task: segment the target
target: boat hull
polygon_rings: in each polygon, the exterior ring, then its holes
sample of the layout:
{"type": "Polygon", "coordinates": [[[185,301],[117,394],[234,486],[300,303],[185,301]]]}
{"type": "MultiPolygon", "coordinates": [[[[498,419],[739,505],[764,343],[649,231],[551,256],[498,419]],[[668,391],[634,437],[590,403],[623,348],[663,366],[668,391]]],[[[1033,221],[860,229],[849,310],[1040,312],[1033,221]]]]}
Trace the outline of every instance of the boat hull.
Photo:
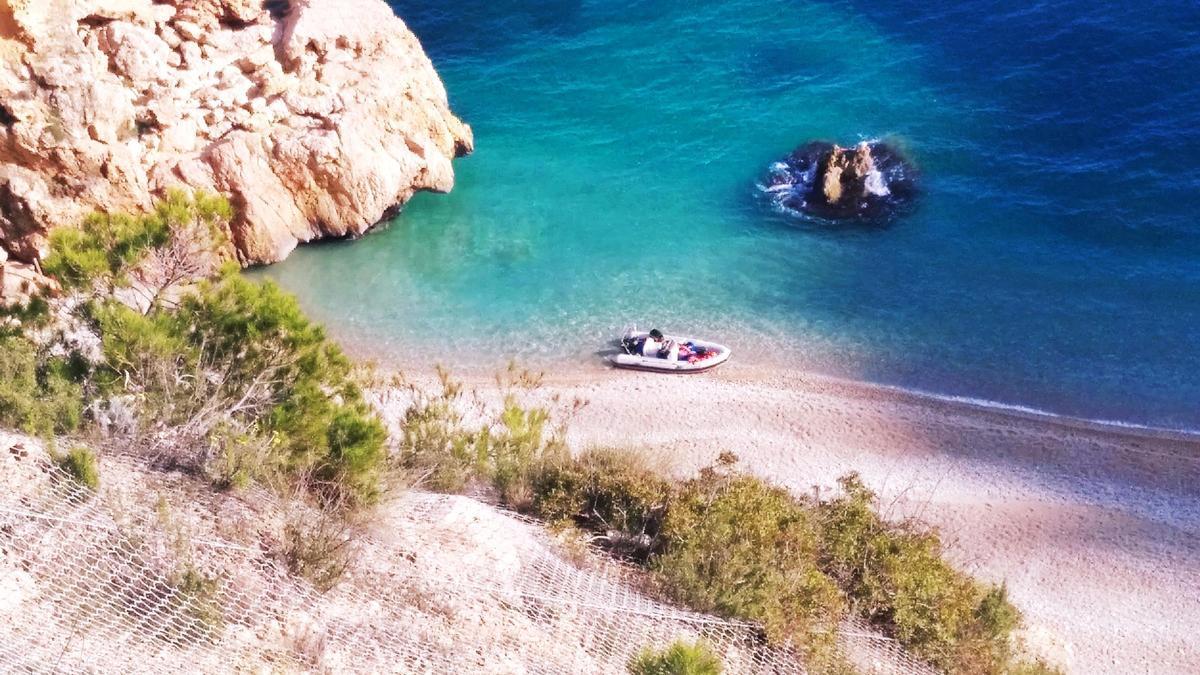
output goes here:
{"type": "MultiPolygon", "coordinates": [[[[665,336],[667,340],[672,340],[680,344],[690,343],[709,352],[715,352],[715,355],[692,362],[685,360],[671,360],[667,358],[653,357],[622,353],[611,357],[610,362],[614,367],[652,372],[673,373],[696,373],[711,370],[727,362],[732,354],[728,347],[713,342],[692,338],[672,336],[665,336]]],[[[646,337],[648,333],[632,333],[626,333],[625,339],[640,339],[646,337]]]]}

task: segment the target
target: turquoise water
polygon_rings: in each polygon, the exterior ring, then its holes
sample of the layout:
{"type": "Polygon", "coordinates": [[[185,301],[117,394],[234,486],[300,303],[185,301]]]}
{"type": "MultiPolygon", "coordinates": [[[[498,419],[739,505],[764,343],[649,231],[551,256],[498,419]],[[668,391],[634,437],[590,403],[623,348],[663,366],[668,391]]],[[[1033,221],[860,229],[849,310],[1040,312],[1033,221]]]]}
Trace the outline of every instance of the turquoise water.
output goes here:
{"type": "Polygon", "coordinates": [[[452,106],[475,128],[477,153],[456,163],[459,183],[450,195],[418,195],[393,222],[362,240],[309,246],[264,273],[280,281],[339,337],[360,350],[384,357],[490,364],[512,357],[592,368],[596,351],[630,322],[714,337],[751,362],[772,358],[837,375],[1084,416],[1200,429],[1200,178],[1192,163],[1200,154],[1200,47],[1200,10],[1193,2],[1145,3],[1124,10],[1074,0],[1016,8],[1001,2],[804,2],[796,0],[735,0],[699,5],[637,1],[392,3],[421,39],[450,91],[452,106]],[[756,198],[755,182],[769,164],[812,138],[848,142],[881,137],[907,149],[924,177],[917,211],[888,227],[831,227],[793,221],[771,212],[756,198]]]}

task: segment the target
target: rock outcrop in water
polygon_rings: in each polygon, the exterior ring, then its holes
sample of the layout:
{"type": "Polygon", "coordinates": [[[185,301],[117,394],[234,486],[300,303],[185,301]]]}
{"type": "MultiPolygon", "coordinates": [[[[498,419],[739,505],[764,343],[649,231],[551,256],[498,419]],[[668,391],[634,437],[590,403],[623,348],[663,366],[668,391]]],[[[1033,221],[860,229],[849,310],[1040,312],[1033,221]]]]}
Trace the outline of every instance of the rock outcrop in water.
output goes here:
{"type": "Polygon", "coordinates": [[[277,262],[302,241],[361,234],[420,190],[448,191],[454,181],[451,159],[472,151],[472,131],[450,112],[444,87],[415,37],[382,0],[0,0],[0,263],[29,263],[41,256],[49,228],[74,223],[91,210],[141,210],[171,186],[207,189],[229,195],[239,214],[230,234],[243,264],[277,262]]]}
{"type": "Polygon", "coordinates": [[[784,160],[773,164],[762,188],[776,206],[788,213],[831,220],[887,221],[908,206],[915,195],[915,169],[898,151],[885,143],[864,141],[851,148],[844,148],[836,144],[820,142],[809,143],[799,148],[784,160]]]}

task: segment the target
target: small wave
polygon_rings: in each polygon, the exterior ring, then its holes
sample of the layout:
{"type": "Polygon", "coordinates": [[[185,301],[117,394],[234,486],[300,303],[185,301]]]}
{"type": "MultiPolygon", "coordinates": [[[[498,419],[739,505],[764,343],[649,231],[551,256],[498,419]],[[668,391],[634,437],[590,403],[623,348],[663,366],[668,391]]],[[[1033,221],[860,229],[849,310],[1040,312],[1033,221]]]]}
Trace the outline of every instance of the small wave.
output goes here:
{"type": "Polygon", "coordinates": [[[938,393],[917,388],[878,383],[870,383],[871,385],[894,393],[907,394],[944,402],[962,404],[978,408],[993,410],[1092,426],[1161,433],[1177,434],[1200,439],[1200,428],[1159,426],[1148,424],[1101,418],[1090,418],[1064,414],[1020,404],[1008,403],[968,396],[938,393]]]}
{"type": "Polygon", "coordinates": [[[876,196],[883,197],[890,195],[891,193],[884,181],[883,176],[877,169],[869,173],[864,184],[866,190],[870,193],[876,196]]]}
{"type": "Polygon", "coordinates": [[[760,183],[756,186],[763,192],[769,193],[786,192],[791,190],[792,186],[788,184],[776,184],[768,186],[760,183]]]}

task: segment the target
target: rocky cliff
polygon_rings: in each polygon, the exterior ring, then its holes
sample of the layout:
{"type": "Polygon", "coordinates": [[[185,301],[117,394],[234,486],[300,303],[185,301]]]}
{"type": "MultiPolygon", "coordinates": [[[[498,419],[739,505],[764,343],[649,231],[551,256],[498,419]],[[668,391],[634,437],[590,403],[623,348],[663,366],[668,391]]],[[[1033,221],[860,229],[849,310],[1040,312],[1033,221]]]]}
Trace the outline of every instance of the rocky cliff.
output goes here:
{"type": "Polygon", "coordinates": [[[142,210],[169,187],[203,188],[229,195],[239,214],[230,234],[243,264],[279,261],[301,241],[361,234],[420,190],[447,191],[453,184],[452,158],[472,151],[472,131],[450,112],[444,88],[416,38],[382,0],[0,0],[0,259],[31,262],[43,252],[49,228],[77,222],[89,210],[142,210]]]}

